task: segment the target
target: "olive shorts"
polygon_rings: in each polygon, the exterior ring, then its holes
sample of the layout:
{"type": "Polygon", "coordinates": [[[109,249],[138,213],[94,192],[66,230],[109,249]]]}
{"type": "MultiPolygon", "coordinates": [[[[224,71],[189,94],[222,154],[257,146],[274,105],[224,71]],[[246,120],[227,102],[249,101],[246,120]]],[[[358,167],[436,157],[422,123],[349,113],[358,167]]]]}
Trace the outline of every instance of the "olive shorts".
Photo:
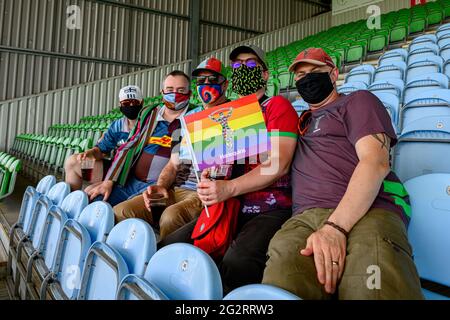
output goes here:
{"type": "Polygon", "coordinates": [[[344,273],[338,285],[336,294],[332,296],[326,293],[323,285],[319,283],[313,257],[302,256],[299,252],[306,247],[307,240],[310,235],[322,227],[334,210],[315,208],[293,217],[284,224],[280,231],[276,233],[269,246],[268,253],[269,258],[264,272],[263,283],[277,286],[285,289],[306,300],[327,299],[337,298],[341,300],[410,300],[423,299],[419,277],[412,256],[412,250],[407,238],[407,233],[405,225],[400,217],[395,213],[380,209],[372,209],[355,225],[348,238],[344,273]]]}

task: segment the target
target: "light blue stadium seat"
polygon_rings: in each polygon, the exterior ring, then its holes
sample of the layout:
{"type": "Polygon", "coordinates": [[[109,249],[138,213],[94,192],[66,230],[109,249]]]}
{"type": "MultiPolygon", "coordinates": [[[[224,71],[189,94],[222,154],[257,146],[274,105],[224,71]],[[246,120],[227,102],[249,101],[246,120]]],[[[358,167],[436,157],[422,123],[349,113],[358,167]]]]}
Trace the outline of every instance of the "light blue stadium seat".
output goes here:
{"type": "Polygon", "coordinates": [[[387,110],[392,120],[392,123],[394,128],[397,133],[398,131],[398,123],[400,107],[400,99],[395,95],[391,93],[381,92],[376,91],[372,93],[378,97],[383,104],[387,110]]]}
{"type": "Polygon", "coordinates": [[[104,241],[113,228],[114,222],[114,215],[111,206],[104,202],[94,202],[83,209],[76,220],[68,220],[62,231],[52,265],[51,272],[46,278],[41,288],[41,297],[42,299],[48,287],[54,296],[55,294],[58,299],[76,299],[80,288],[80,282],[86,256],[90,246],[95,242],[104,241]]]}
{"type": "Polygon", "coordinates": [[[409,50],[410,52],[416,49],[424,47],[425,44],[435,44],[437,43],[437,39],[436,35],[430,34],[425,34],[427,35],[423,35],[416,38],[412,41],[409,47],[409,50]]]}
{"type": "Polygon", "coordinates": [[[393,62],[404,62],[406,63],[408,56],[408,51],[405,49],[396,49],[388,51],[379,58],[379,62],[378,65],[381,66],[389,65],[393,62]]]}
{"type": "Polygon", "coordinates": [[[374,66],[373,66],[369,64],[364,64],[359,66],[352,69],[347,75],[345,81],[345,83],[358,82],[362,82],[366,84],[366,86],[370,85],[372,82],[373,77],[375,70],[374,66]]]}
{"type": "Polygon", "coordinates": [[[338,89],[338,93],[347,95],[360,90],[367,90],[367,84],[363,82],[351,82],[341,85],[338,89]]]}
{"type": "Polygon", "coordinates": [[[88,231],[93,242],[99,241],[104,242],[108,236],[110,231],[114,228],[114,213],[112,207],[107,203],[102,201],[98,201],[93,203],[86,207],[76,219],[80,223],[85,226],[88,231]]]}
{"type": "Polygon", "coordinates": [[[116,298],[116,294],[120,284],[124,277],[128,274],[133,274],[139,276],[144,274],[147,263],[156,251],[156,238],[152,228],[145,221],[138,219],[127,219],[113,228],[108,237],[106,243],[95,243],[88,253],[82,278],[82,283],[79,295],[79,299],[84,300],[112,300],[116,298]]]}
{"type": "Polygon", "coordinates": [[[156,286],[171,300],[221,300],[223,297],[223,292],[220,274],[215,263],[208,254],[198,248],[191,245],[178,243],[170,245],[161,249],[153,256],[148,265],[144,278],[148,281],[156,286]]]}
{"type": "Polygon", "coordinates": [[[445,63],[446,62],[450,60],[450,34],[449,36],[449,43],[442,46],[441,47],[439,54],[445,63]]]}
{"type": "Polygon", "coordinates": [[[292,105],[296,111],[299,116],[301,115],[303,111],[309,110],[309,104],[307,103],[302,99],[296,99],[292,104],[292,105]]]}
{"type": "Polygon", "coordinates": [[[434,173],[450,173],[450,162],[442,159],[450,159],[450,114],[449,116],[423,117],[404,128],[394,149],[394,171],[403,183],[404,182],[418,176],[434,173]]]}
{"type": "MultiPolygon", "coordinates": [[[[413,249],[414,259],[420,278],[445,286],[450,287],[450,274],[449,270],[450,262],[450,252],[449,248],[450,240],[450,174],[431,174],[414,178],[405,183],[405,187],[409,193],[412,210],[412,215],[408,231],[408,237],[413,249]]],[[[448,298],[424,289],[425,298],[435,300],[448,300],[448,298]]]]}
{"type": "Polygon", "coordinates": [[[437,89],[435,90],[431,90],[427,92],[423,92],[409,96],[405,101],[400,115],[400,129],[401,129],[407,126],[411,123],[425,117],[450,115],[450,110],[449,106],[450,102],[450,91],[447,89],[437,89]]]}
{"type": "Polygon", "coordinates": [[[377,92],[382,93],[389,93],[393,94],[399,98],[401,102],[403,99],[404,81],[400,79],[389,79],[385,80],[382,80],[374,82],[367,89],[373,93],[377,92]]]}
{"type": "Polygon", "coordinates": [[[432,73],[442,73],[443,69],[444,62],[442,58],[438,56],[428,56],[409,64],[408,65],[406,79],[406,83],[412,79],[420,75],[432,73]]]}
{"type": "Polygon", "coordinates": [[[253,284],[238,288],[229,293],[224,299],[225,300],[239,301],[244,300],[262,300],[260,301],[269,300],[275,301],[278,300],[301,300],[300,298],[293,294],[283,289],[274,286],[262,284],[253,284]]]}
{"type": "Polygon", "coordinates": [[[73,300],[77,298],[80,287],[80,282],[86,256],[92,243],[89,233],[86,228],[77,221],[68,219],[63,227],[51,270],[43,282],[40,291],[40,296],[42,300],[46,300],[48,288],[52,296],[57,300],[64,300],[68,299],[73,300]]]}
{"type": "Polygon", "coordinates": [[[124,278],[119,287],[117,294],[116,300],[168,300],[167,296],[160,290],[156,286],[152,284],[142,277],[135,275],[129,275],[124,278]]]}
{"type": "Polygon", "coordinates": [[[427,57],[432,56],[438,55],[440,49],[438,45],[430,43],[424,43],[417,47],[412,50],[411,49],[409,50],[408,61],[408,65],[414,62],[422,60],[427,57]]]}
{"type": "Polygon", "coordinates": [[[45,176],[38,184],[36,189],[32,187],[28,187],[25,192],[23,197],[18,222],[13,226],[12,231],[17,227],[21,227],[25,232],[29,230],[30,225],[31,215],[35,207],[40,195],[46,195],[50,190],[56,183],[56,178],[53,176],[45,176]]]}
{"type": "Polygon", "coordinates": [[[52,206],[47,214],[44,227],[40,241],[35,247],[36,251],[30,257],[27,267],[27,281],[31,282],[32,270],[33,264],[35,260],[42,258],[37,264],[40,275],[43,279],[48,274],[51,267],[59,240],[59,237],[64,224],[68,219],[72,219],[80,214],[84,208],[88,205],[88,196],[82,191],[75,191],[67,196],[59,207],[57,206],[52,206]]]}
{"type": "Polygon", "coordinates": [[[447,76],[441,73],[431,73],[429,74],[425,74],[417,76],[408,81],[405,87],[404,92],[404,97],[405,101],[410,101],[413,96],[420,93],[425,92],[432,90],[439,89],[448,89],[449,85],[449,80],[447,76]]]}
{"type": "Polygon", "coordinates": [[[436,33],[437,38],[439,39],[443,36],[447,34],[450,34],[450,23],[449,23],[441,25],[437,30],[436,33]]]}
{"type": "Polygon", "coordinates": [[[448,60],[448,55],[445,55],[445,58],[442,54],[442,49],[449,45],[450,43],[450,30],[449,33],[441,37],[438,41],[438,43],[437,43],[440,49],[440,51],[439,55],[444,58],[445,61],[448,60]]]}
{"type": "Polygon", "coordinates": [[[374,81],[377,81],[391,79],[402,79],[402,81],[405,77],[407,67],[405,62],[401,61],[395,61],[388,64],[381,66],[376,69],[374,77],[374,81]]]}

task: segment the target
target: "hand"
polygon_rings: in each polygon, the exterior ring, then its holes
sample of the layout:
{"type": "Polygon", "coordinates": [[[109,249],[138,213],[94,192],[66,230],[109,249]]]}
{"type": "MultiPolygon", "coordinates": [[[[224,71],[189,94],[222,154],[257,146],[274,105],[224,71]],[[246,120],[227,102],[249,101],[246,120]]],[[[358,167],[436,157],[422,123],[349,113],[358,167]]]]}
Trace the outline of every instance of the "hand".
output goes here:
{"type": "Polygon", "coordinates": [[[197,190],[199,197],[205,206],[210,206],[228,200],[234,196],[234,189],[232,181],[224,180],[211,180],[208,178],[209,174],[209,170],[204,170],[201,177],[201,181],[198,185],[197,190]]]}
{"type": "Polygon", "coordinates": [[[97,186],[93,188],[88,192],[86,191],[90,199],[90,201],[92,201],[97,197],[101,195],[104,195],[103,201],[107,201],[108,200],[110,196],[114,186],[114,182],[107,180],[109,181],[104,181],[97,186]]]}
{"type": "Polygon", "coordinates": [[[92,184],[85,188],[84,192],[87,194],[88,194],[95,188],[102,184],[104,182],[98,182],[93,184],[92,184]]]}
{"type": "Polygon", "coordinates": [[[89,158],[94,160],[95,158],[93,153],[92,150],[88,150],[84,152],[77,155],[77,161],[80,162],[81,162],[89,158]]]}
{"type": "Polygon", "coordinates": [[[304,256],[309,256],[314,255],[315,267],[316,265],[318,279],[321,284],[325,286],[326,293],[334,294],[336,290],[338,281],[341,279],[344,269],[346,254],[346,250],[347,240],[344,234],[330,226],[326,225],[324,227],[311,235],[307,240],[307,247],[299,252],[304,256]],[[337,262],[337,266],[334,262],[337,262]]]}
{"type": "Polygon", "coordinates": [[[153,200],[152,200],[150,196],[153,194],[160,194],[164,195],[164,198],[167,199],[169,198],[169,194],[167,189],[166,188],[162,186],[155,185],[147,188],[147,189],[143,194],[143,195],[145,206],[150,213],[151,211],[151,204],[153,200]]]}

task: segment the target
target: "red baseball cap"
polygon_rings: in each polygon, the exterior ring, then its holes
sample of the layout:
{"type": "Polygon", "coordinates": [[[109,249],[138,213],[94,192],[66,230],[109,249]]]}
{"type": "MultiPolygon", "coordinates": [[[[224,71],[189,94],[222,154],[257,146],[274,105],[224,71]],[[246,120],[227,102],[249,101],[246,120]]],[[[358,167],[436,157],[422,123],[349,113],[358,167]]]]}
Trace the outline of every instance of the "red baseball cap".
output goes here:
{"type": "Polygon", "coordinates": [[[207,59],[200,63],[198,67],[192,72],[192,76],[198,76],[199,73],[203,71],[210,71],[217,74],[221,75],[226,78],[226,76],[224,73],[224,66],[222,62],[216,58],[212,57],[207,59]]]}
{"type": "Polygon", "coordinates": [[[323,49],[319,48],[308,48],[300,53],[296,58],[289,68],[289,72],[294,72],[298,64],[303,62],[313,64],[319,66],[329,66],[335,68],[336,66],[331,58],[323,49]]]}

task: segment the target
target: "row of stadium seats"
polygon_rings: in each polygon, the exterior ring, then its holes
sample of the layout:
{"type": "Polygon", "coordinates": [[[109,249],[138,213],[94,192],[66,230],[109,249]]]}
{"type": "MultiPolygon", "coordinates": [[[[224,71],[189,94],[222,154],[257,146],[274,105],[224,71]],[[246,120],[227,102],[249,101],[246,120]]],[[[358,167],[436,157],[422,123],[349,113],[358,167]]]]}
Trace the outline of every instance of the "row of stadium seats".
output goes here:
{"type": "Polygon", "coordinates": [[[65,162],[71,155],[83,152],[93,147],[93,141],[97,141],[101,136],[101,132],[96,132],[93,138],[67,137],[57,137],[28,134],[17,136],[13,145],[10,151],[13,155],[18,157],[23,160],[23,171],[24,175],[33,179],[38,180],[42,177],[51,173],[55,175],[59,175],[64,176],[64,166],[65,162]]]}
{"type": "Polygon", "coordinates": [[[18,172],[20,172],[21,168],[21,161],[8,153],[0,152],[0,200],[4,199],[13,193],[15,185],[18,172]]]}
{"type": "MultiPolygon", "coordinates": [[[[82,190],[71,193],[68,185],[63,182],[57,184],[55,176],[47,176],[40,181],[36,188],[28,187],[25,193],[18,221],[10,231],[9,275],[13,279],[14,293],[18,297],[21,280],[26,284],[25,298],[97,300],[135,300],[139,299],[164,300],[219,300],[223,298],[223,292],[220,274],[214,261],[200,249],[188,244],[177,244],[166,247],[157,252],[156,237],[152,228],[145,221],[137,219],[129,219],[114,226],[114,215],[110,204],[99,202],[88,205],[88,197],[82,190]]],[[[257,298],[276,299],[299,299],[293,295],[280,289],[269,286],[258,285],[238,289],[225,298],[232,299],[257,298]]]]}

